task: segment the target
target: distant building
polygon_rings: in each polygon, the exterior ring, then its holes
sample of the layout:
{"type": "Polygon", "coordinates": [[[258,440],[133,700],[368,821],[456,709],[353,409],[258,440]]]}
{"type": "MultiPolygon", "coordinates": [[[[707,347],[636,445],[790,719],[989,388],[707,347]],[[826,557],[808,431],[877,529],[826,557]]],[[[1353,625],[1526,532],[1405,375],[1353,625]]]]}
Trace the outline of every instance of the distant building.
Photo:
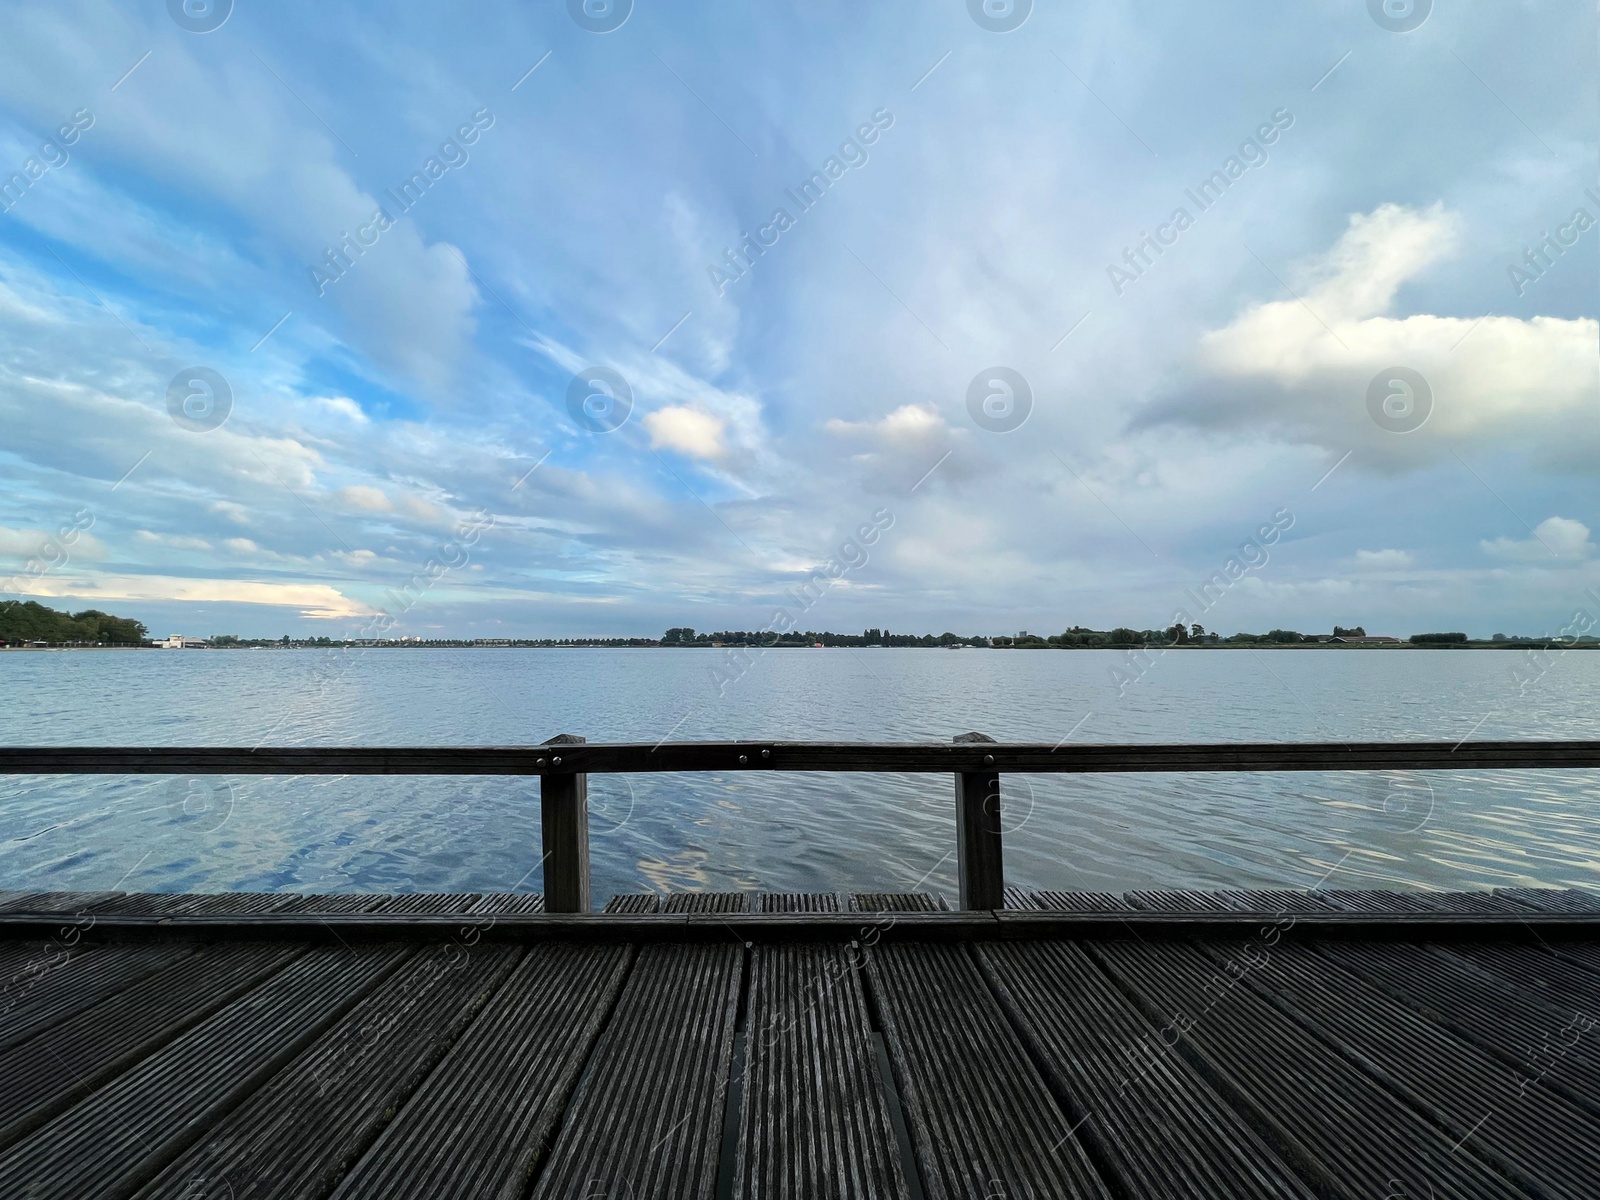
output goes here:
{"type": "Polygon", "coordinates": [[[161,649],[207,648],[211,647],[209,641],[205,639],[188,637],[184,635],[170,635],[164,640],[156,643],[161,649]]]}
{"type": "Polygon", "coordinates": [[[1332,643],[1343,644],[1401,644],[1401,639],[1392,636],[1376,635],[1364,635],[1362,636],[1337,636],[1330,639],[1332,643]]]}

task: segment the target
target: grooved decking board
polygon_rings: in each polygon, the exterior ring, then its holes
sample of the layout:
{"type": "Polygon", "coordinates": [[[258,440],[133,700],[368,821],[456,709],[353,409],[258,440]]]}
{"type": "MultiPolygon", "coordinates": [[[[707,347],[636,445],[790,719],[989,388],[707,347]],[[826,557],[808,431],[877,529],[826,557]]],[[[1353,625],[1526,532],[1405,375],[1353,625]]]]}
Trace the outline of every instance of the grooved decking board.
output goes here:
{"type": "Polygon", "coordinates": [[[1446,951],[1403,944],[1363,945],[1328,941],[1315,946],[1318,954],[1388,993],[1430,1021],[1448,1029],[1495,1056],[1525,1077],[1534,1077],[1600,1115],[1600,1057],[1588,1037],[1558,1056],[1550,1054],[1550,1044],[1577,1014],[1532,996],[1528,990],[1474,963],[1446,951]]]}
{"type": "Polygon", "coordinates": [[[167,915],[205,913],[242,915],[276,910],[286,905],[294,897],[283,893],[254,893],[234,892],[203,894],[173,893],[140,893],[118,894],[96,904],[92,911],[98,915],[167,915]]]}
{"type": "Polygon", "coordinates": [[[773,913],[780,912],[840,912],[839,896],[835,893],[758,893],[756,911],[773,913]]]}
{"type": "Polygon", "coordinates": [[[469,952],[453,943],[424,950],[407,961],[247,1100],[227,1115],[137,1194],[140,1200],[189,1200],[202,1182],[206,1194],[248,1200],[325,1195],[379,1134],[387,1113],[399,1107],[465,1028],[521,955],[519,946],[480,946],[469,952]]]}
{"type": "Polygon", "coordinates": [[[0,904],[0,912],[29,912],[71,914],[87,914],[97,905],[122,897],[125,893],[113,891],[89,892],[61,892],[27,893],[0,904]]]}
{"type": "Polygon", "coordinates": [[[1462,957],[1514,985],[1531,997],[1539,999],[1554,1008],[1574,1011],[1600,1017],[1600,978],[1578,963],[1547,952],[1535,946],[1460,946],[1450,948],[1449,953],[1462,957]]]}
{"type": "Polygon", "coordinates": [[[364,893],[342,893],[338,894],[316,894],[295,896],[278,911],[289,913],[356,913],[369,911],[386,897],[381,895],[364,893]]]}
{"type": "Polygon", "coordinates": [[[724,892],[720,893],[679,893],[667,896],[662,904],[660,911],[667,913],[740,913],[749,911],[749,893],[739,892],[724,892]]]}
{"type": "Polygon", "coordinates": [[[1008,886],[1003,889],[1003,907],[1010,909],[1025,910],[1032,910],[1037,908],[1031,892],[1020,887],[1008,886]]]}
{"type": "Polygon", "coordinates": [[[1587,968],[1592,972],[1600,974],[1600,941],[1578,944],[1564,944],[1555,949],[1558,955],[1587,968]]]}
{"type": "Polygon", "coordinates": [[[1229,911],[1229,907],[1213,893],[1193,890],[1161,890],[1157,891],[1134,891],[1126,894],[1126,907],[1133,909],[1160,912],[1193,912],[1200,913],[1229,911]]]}
{"type": "Polygon", "coordinates": [[[1371,889],[1334,889],[1324,889],[1321,894],[1326,901],[1339,911],[1374,914],[1421,913],[1441,911],[1441,906],[1424,893],[1414,892],[1401,893],[1371,889]]]}
{"type": "Polygon", "coordinates": [[[1228,889],[1214,893],[1224,906],[1232,911],[1255,912],[1270,914],[1310,914],[1337,911],[1318,890],[1286,889],[1242,890],[1228,889]]]}
{"type": "MultiPolygon", "coordinates": [[[[1247,981],[1327,1043],[1338,1046],[1389,1089],[1441,1124],[1531,1191],[1537,1194],[1577,1198],[1592,1194],[1596,1163],[1600,1163],[1600,1123],[1547,1089],[1527,1089],[1523,1077],[1495,1057],[1421,1017],[1302,946],[1280,945],[1247,981]]],[[[1237,955],[1239,945],[1218,944],[1217,951],[1237,955]]]]}
{"type": "Polygon", "coordinates": [[[654,913],[660,911],[660,898],[653,894],[625,894],[611,896],[602,910],[607,913],[628,914],[639,914],[654,913]]]}
{"type": "Polygon", "coordinates": [[[646,946],[639,953],[615,1011],[596,1048],[588,1072],[575,1093],[547,1165],[540,1173],[532,1193],[535,1200],[565,1200],[586,1194],[643,1197],[711,1197],[715,1191],[743,954],[742,948],[717,945],[646,946]]]}
{"type": "Polygon", "coordinates": [[[925,911],[942,911],[948,908],[941,896],[922,892],[903,892],[899,893],[855,893],[850,896],[851,910],[870,913],[925,911]]]}
{"type": "Polygon", "coordinates": [[[17,1003],[18,986],[40,971],[42,963],[58,966],[84,953],[83,947],[78,942],[66,943],[46,938],[24,941],[0,942],[0,976],[4,977],[0,992],[0,1015],[17,1003]]]}
{"type": "Polygon", "coordinates": [[[183,911],[196,914],[232,914],[242,915],[283,910],[294,898],[290,893],[242,893],[222,893],[198,896],[194,906],[183,911]]]}
{"type": "Polygon", "coordinates": [[[1058,1107],[964,947],[898,943],[874,947],[867,955],[868,973],[925,1194],[932,1200],[965,1200],[970,1197],[1105,1197],[1109,1195],[1072,1131],[1071,1122],[1058,1107]]]}
{"type": "Polygon", "coordinates": [[[299,950],[284,944],[235,944],[201,949],[193,955],[182,956],[164,968],[0,1053],[0,1145],[9,1145],[80,1099],[112,1076],[165,1045],[289,962],[299,950]]]}
{"type": "Polygon", "coordinates": [[[1496,895],[1501,895],[1539,911],[1600,914],[1600,894],[1578,889],[1529,888],[1496,889],[1496,895]]]}
{"type": "Polygon", "coordinates": [[[1052,1089],[1079,1127],[1078,1137],[1121,1179],[1128,1194],[1158,1200],[1296,1197],[1311,1200],[1313,1194],[1253,1131],[1179,1056],[1172,1054],[1159,1029],[1150,1024],[1077,944],[1066,942],[979,945],[977,952],[1003,1003],[1042,1065],[1052,1089]]]}
{"type": "Polygon", "coordinates": [[[1477,1158],[1471,1141],[1457,1148],[1457,1138],[1416,1112],[1335,1048],[1324,1043],[1191,946],[1179,941],[1107,941],[1090,944],[1091,955],[1140,1001],[1149,1020],[1181,1032],[1176,1047],[1312,1186],[1344,1197],[1431,1196],[1512,1198],[1524,1195],[1477,1158]]]}
{"type": "Polygon", "coordinates": [[[865,1001],[852,957],[840,946],[756,946],[752,954],[739,1140],[736,1155],[733,1195],[748,1200],[842,1200],[849,1197],[909,1197],[882,1084],[878,1074],[865,1001]]]}
{"type": "Polygon", "coordinates": [[[1031,895],[1035,906],[1040,909],[1083,913],[1116,912],[1124,910],[1126,906],[1120,897],[1115,894],[1107,892],[1073,891],[1035,891],[1031,895]]]}
{"type": "Polygon", "coordinates": [[[382,900],[369,911],[387,913],[434,914],[466,913],[483,898],[480,894],[424,894],[418,893],[394,896],[382,900]]]}
{"type": "Polygon", "coordinates": [[[382,1198],[386,1200],[514,1200],[522,1195],[626,976],[632,952],[626,947],[533,946],[444,1059],[414,1093],[334,1193],[335,1200],[382,1198]]]}
{"type": "Polygon", "coordinates": [[[185,911],[192,908],[197,899],[194,895],[183,893],[148,893],[137,892],[111,896],[94,904],[91,911],[97,914],[112,915],[161,915],[185,911]]]}
{"type": "Polygon", "coordinates": [[[1515,914],[1530,911],[1529,906],[1521,904],[1509,897],[1484,890],[1480,891],[1458,891],[1430,893],[1428,897],[1444,911],[1495,914],[1515,914]]]}
{"type": "Polygon", "coordinates": [[[92,910],[98,915],[252,914],[283,909],[298,897],[288,893],[238,892],[216,893],[140,893],[116,894],[96,904],[92,910]]]}
{"type": "Polygon", "coordinates": [[[0,1195],[114,1198],[128,1196],[190,1144],[218,1116],[249,1094],[403,959],[407,951],[395,946],[313,948],[270,978],[58,1116],[0,1155],[0,1195]]]}
{"type": "Polygon", "coordinates": [[[473,914],[497,914],[514,915],[544,912],[544,899],[542,893],[492,893],[484,895],[469,911],[473,914]]]}
{"type": "Polygon", "coordinates": [[[187,957],[195,948],[190,944],[151,944],[111,945],[72,949],[49,945],[39,947],[27,966],[8,977],[0,1019],[0,1048],[12,1045],[121,990],[166,965],[187,957]]]}

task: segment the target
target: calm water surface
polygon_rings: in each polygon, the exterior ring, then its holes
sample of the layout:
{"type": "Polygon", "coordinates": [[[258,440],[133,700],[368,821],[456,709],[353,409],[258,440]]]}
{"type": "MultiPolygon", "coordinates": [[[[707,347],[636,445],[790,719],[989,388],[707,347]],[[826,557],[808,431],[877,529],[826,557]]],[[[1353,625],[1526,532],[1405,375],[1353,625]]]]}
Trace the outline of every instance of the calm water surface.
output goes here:
{"type": "MultiPolygon", "coordinates": [[[[6,744],[273,745],[528,744],[565,731],[596,741],[729,738],[942,741],[971,729],[1005,740],[1094,742],[1600,738],[1600,653],[1568,653],[1522,692],[1510,675],[1517,656],[1503,652],[1232,651],[1167,653],[1120,697],[1111,673],[1121,653],[852,650],[766,652],[719,696],[715,650],[452,650],[0,653],[0,737],[6,744]]],[[[1416,888],[1600,884],[1600,774],[1591,771],[1006,777],[1007,880],[1022,886],[1123,890],[1144,887],[1373,886],[1416,888]]],[[[0,779],[0,887],[38,889],[377,891],[539,890],[537,783],[515,779],[14,777],[0,779]]],[[[946,776],[776,775],[592,776],[591,827],[595,895],[644,890],[955,890],[952,784],[946,776]]]]}

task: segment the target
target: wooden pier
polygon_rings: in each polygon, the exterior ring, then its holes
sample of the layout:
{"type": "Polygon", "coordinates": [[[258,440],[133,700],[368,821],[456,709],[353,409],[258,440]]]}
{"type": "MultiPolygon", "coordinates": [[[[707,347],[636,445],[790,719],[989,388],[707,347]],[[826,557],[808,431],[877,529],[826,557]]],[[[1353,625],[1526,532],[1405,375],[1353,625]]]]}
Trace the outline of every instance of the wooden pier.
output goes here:
{"type": "MultiPolygon", "coordinates": [[[[568,874],[564,912],[546,912],[543,895],[4,894],[0,906],[0,1197],[52,1197],[749,1198],[880,1197],[911,1198],[1597,1197],[1600,1186],[1600,893],[1550,889],[1401,894],[1339,889],[1209,892],[1026,892],[1004,886],[997,817],[1001,770],[1037,770],[1041,748],[968,741],[902,756],[956,775],[962,910],[926,893],[622,895],[587,913],[588,873],[568,874]]],[[[585,769],[640,769],[637,750],[566,742],[546,748],[484,751],[496,773],[563,773],[545,831],[578,848],[585,769]]],[[[0,770],[239,772],[247,751],[0,750],[0,770]]],[[[1438,747],[1344,748],[1353,769],[1600,765],[1594,744],[1483,744],[1475,761],[1438,759],[1438,747]]],[[[1131,747],[1143,770],[1250,769],[1240,748],[1192,748],[1180,765],[1131,747]]],[[[730,754],[798,762],[795,750],[773,743],[672,752],[680,763],[730,754]]],[[[1316,769],[1329,748],[1272,747],[1274,770],[1316,769]]],[[[356,751],[375,774],[426,751],[356,751]]],[[[1101,747],[1060,770],[1124,769],[1101,747]]],[[[255,773],[287,773],[278,750],[255,773]]],[[[299,773],[328,771],[328,760],[306,756],[299,773]]]]}

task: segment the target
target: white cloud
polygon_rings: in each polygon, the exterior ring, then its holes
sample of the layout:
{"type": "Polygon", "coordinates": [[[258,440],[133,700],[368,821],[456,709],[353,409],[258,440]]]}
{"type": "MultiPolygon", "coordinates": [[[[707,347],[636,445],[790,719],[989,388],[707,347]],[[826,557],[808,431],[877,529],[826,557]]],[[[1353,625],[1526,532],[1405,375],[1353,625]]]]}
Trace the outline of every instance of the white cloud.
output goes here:
{"type": "Polygon", "coordinates": [[[63,552],[67,557],[82,560],[100,560],[106,556],[105,547],[98,539],[83,530],[75,530],[69,521],[62,527],[67,531],[64,537],[60,532],[40,529],[22,529],[0,526],[0,556],[21,559],[40,559],[47,562],[58,562],[63,552]]]}
{"type": "Polygon", "coordinates": [[[725,422],[715,415],[685,406],[671,406],[644,415],[644,423],[650,435],[652,448],[668,448],[698,459],[719,460],[726,456],[727,448],[724,442],[725,422]]]}
{"type": "Polygon", "coordinates": [[[933,408],[915,404],[906,404],[876,420],[852,422],[833,417],[824,423],[824,429],[833,435],[862,437],[901,449],[924,449],[945,439],[951,431],[943,416],[933,408]]]}
{"type": "Polygon", "coordinates": [[[15,590],[20,594],[41,597],[68,597],[96,602],[117,601],[163,601],[248,603],[297,609],[304,618],[331,619],[372,615],[374,610],[328,585],[216,579],[198,579],[151,575],[74,577],[47,575],[38,579],[16,581],[15,590]]]}
{"type": "Polygon", "coordinates": [[[387,495],[379,488],[362,485],[343,487],[334,493],[335,499],[348,509],[361,512],[378,513],[393,511],[394,505],[387,495]]]}
{"type": "Polygon", "coordinates": [[[1397,549],[1388,549],[1372,550],[1358,549],[1354,556],[1355,565],[1362,568],[1379,569],[1401,569],[1413,567],[1415,560],[1414,555],[1409,551],[1397,549]]]}
{"type": "Polygon", "coordinates": [[[335,397],[321,397],[316,399],[315,403],[322,408],[362,425],[369,424],[369,419],[357,402],[347,397],[339,396],[335,397]]]}
{"type": "Polygon", "coordinates": [[[234,523],[247,526],[254,523],[253,516],[248,508],[233,501],[219,500],[211,502],[207,510],[234,523]]]}
{"type": "Polygon", "coordinates": [[[1533,537],[1524,540],[1502,537],[1480,542],[1483,551],[1491,556],[1511,561],[1540,563],[1564,559],[1585,559],[1596,549],[1590,539],[1590,528],[1578,521],[1553,515],[1542,522],[1533,530],[1533,537]]]}
{"type": "Polygon", "coordinates": [[[211,543],[203,538],[183,535],[171,535],[159,534],[149,530],[139,529],[133,533],[134,540],[146,544],[161,545],[176,549],[203,551],[212,549],[211,543]]]}
{"type": "Polygon", "coordinates": [[[1592,414],[1600,397],[1600,326],[1593,318],[1391,315],[1399,288],[1456,253],[1462,236],[1462,220],[1438,204],[1419,210],[1386,203],[1368,214],[1355,214],[1338,243],[1297,272],[1299,298],[1276,299],[1252,305],[1227,325],[1200,337],[1198,364],[1223,383],[1215,394],[1164,403],[1156,412],[1161,418],[1216,424],[1266,423],[1287,427],[1343,450],[1360,443],[1364,453],[1385,456],[1444,453],[1450,442],[1491,444],[1509,436],[1537,434],[1592,414]],[[1367,412],[1367,388],[1378,374],[1397,365],[1420,372],[1432,392],[1432,409],[1421,429],[1401,436],[1380,427],[1367,412]]]}
{"type": "Polygon", "coordinates": [[[260,546],[250,539],[239,537],[234,537],[226,539],[225,544],[230,551],[242,554],[250,554],[259,552],[260,546]]]}

